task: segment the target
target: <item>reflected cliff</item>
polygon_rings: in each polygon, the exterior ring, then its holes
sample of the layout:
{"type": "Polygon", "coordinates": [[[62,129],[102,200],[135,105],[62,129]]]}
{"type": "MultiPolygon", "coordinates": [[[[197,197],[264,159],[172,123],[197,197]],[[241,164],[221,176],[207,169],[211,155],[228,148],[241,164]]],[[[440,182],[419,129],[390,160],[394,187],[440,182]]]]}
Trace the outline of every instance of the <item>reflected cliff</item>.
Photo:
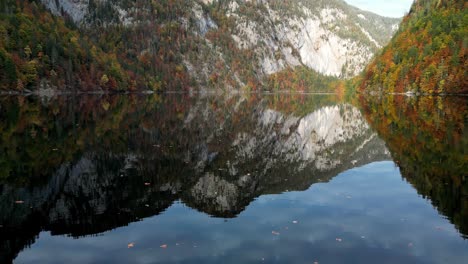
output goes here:
{"type": "Polygon", "coordinates": [[[216,217],[234,218],[259,195],[306,189],[315,182],[325,182],[345,170],[375,161],[389,159],[389,154],[383,143],[371,129],[358,110],[349,104],[337,103],[334,96],[278,95],[263,96],[253,95],[218,96],[202,95],[158,95],[145,97],[61,97],[48,100],[24,97],[7,97],[1,99],[2,150],[0,160],[2,166],[0,195],[2,246],[3,257],[10,259],[26,245],[33,242],[34,236],[42,230],[49,230],[53,235],[66,234],[76,237],[100,233],[160,213],[177,201],[216,217]]]}
{"type": "Polygon", "coordinates": [[[383,140],[390,151],[393,159],[400,169],[402,176],[425,198],[429,199],[434,206],[454,224],[464,238],[468,238],[468,120],[468,97],[421,97],[389,96],[387,97],[360,98],[365,117],[383,140]]]}

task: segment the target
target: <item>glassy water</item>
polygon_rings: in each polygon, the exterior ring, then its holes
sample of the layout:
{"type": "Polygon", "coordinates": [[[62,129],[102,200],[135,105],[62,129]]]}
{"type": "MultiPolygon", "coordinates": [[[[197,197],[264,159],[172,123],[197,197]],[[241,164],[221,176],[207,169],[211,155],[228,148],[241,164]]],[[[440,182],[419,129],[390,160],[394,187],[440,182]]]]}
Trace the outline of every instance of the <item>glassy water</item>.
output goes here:
{"type": "Polygon", "coordinates": [[[468,263],[468,186],[466,177],[468,169],[467,98],[421,98],[391,97],[360,101],[361,110],[330,95],[208,95],[167,94],[150,96],[96,96],[62,97],[50,99],[27,97],[0,97],[0,263],[33,263],[468,263]]]}

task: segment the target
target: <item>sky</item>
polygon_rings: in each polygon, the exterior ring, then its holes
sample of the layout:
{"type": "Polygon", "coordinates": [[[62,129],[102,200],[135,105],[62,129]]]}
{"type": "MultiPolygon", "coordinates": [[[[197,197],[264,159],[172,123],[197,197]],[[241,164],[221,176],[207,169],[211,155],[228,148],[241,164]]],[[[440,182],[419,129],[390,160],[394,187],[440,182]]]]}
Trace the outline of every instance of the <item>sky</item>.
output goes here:
{"type": "Polygon", "coordinates": [[[414,0],[344,0],[349,4],[357,7],[364,10],[370,11],[383,16],[392,17],[401,17],[407,12],[408,12],[414,0]]]}

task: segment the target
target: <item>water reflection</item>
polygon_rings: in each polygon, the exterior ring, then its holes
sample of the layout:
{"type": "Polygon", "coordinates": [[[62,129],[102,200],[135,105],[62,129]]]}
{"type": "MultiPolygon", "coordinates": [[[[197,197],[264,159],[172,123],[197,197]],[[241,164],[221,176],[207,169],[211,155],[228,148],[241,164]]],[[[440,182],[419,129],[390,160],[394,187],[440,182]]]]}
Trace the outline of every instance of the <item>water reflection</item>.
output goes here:
{"type": "Polygon", "coordinates": [[[371,123],[392,153],[392,157],[401,169],[403,177],[414,186],[423,197],[429,198],[434,206],[454,223],[464,237],[467,238],[468,232],[468,131],[468,97],[418,97],[390,96],[381,98],[361,98],[361,104],[367,120],[371,123]]]}
{"type": "MultiPolygon", "coordinates": [[[[20,97],[1,98],[1,186],[0,190],[1,258],[12,260],[24,247],[32,244],[41,231],[49,231],[54,245],[56,235],[70,235],[86,242],[85,236],[102,233],[144,219],[142,223],[163,232],[152,224],[161,221],[165,230],[162,236],[195,241],[208,240],[202,233],[220,234],[227,228],[210,230],[210,224],[223,225],[215,218],[203,218],[183,206],[187,206],[209,215],[226,219],[235,217],[238,224],[227,225],[239,234],[231,240],[246,239],[258,244],[263,238],[250,238],[243,230],[262,228],[270,235],[274,227],[260,227],[239,214],[249,207],[260,208],[266,194],[278,194],[293,191],[304,191],[305,197],[294,197],[294,192],[278,196],[302,204],[305,211],[311,185],[331,181],[336,175],[373,162],[395,158],[401,168],[403,176],[423,193],[428,183],[443,189],[460,188],[454,193],[439,191],[437,195],[425,194],[436,204],[454,204],[450,211],[440,210],[451,219],[464,234],[466,200],[466,183],[461,174],[449,173],[460,185],[426,176],[422,178],[425,184],[422,188],[412,179],[425,174],[409,169],[416,167],[407,153],[400,154],[393,146],[394,140],[383,134],[380,124],[382,117],[369,110],[376,106],[365,105],[366,116],[389,146],[390,154],[384,143],[363,117],[358,109],[349,104],[336,102],[334,96],[274,95],[193,96],[184,95],[80,97],[59,97],[49,101],[20,97]],[[174,222],[189,228],[182,232],[174,222]],[[257,197],[262,197],[252,204],[257,197]]],[[[449,153],[448,160],[458,164],[460,173],[465,167],[466,134],[453,136],[462,140],[461,153],[453,153],[450,144],[438,154],[449,153]]],[[[275,201],[257,214],[277,222],[291,206],[275,201]]],[[[330,221],[335,228],[339,221],[334,220],[334,210],[343,213],[344,204],[334,207],[317,207],[320,221],[330,221]]],[[[344,185],[358,190],[371,179],[355,179],[344,185]]],[[[194,262],[216,261],[194,253],[183,261],[194,262]]],[[[304,245],[298,245],[303,250],[283,250],[285,255],[300,254],[306,255],[304,245]]],[[[113,244],[105,238],[98,246],[105,249],[113,244]]],[[[336,190],[331,182],[329,192],[317,191],[325,197],[336,190]]],[[[337,195],[346,201],[360,193],[337,195]]],[[[363,207],[366,203],[364,196],[352,206],[363,207]]],[[[108,237],[119,236],[121,229],[105,233],[108,237]]],[[[39,247],[44,246],[43,252],[48,252],[50,243],[36,243],[39,247]]],[[[389,176],[398,173],[386,164],[389,176]]],[[[373,188],[382,188],[382,181],[374,183],[373,188]]],[[[452,125],[464,124],[463,120],[453,120],[452,125]]],[[[336,235],[325,227],[327,237],[336,235]]],[[[303,214],[301,221],[312,217],[308,214],[303,214]]],[[[321,201],[324,197],[314,196],[313,201],[321,201]]],[[[395,256],[389,259],[414,260],[395,256]]],[[[146,248],[155,238],[147,238],[146,248]]],[[[372,172],[380,171],[381,167],[372,167],[372,172]]],[[[146,231],[130,229],[132,234],[146,231]]],[[[227,238],[223,238],[224,243],[235,243],[227,238]]],[[[389,179],[391,185],[401,186],[389,179]]],[[[464,133],[463,125],[457,131],[464,133]]],[[[379,214],[389,218],[387,212],[379,214]]],[[[215,255],[224,252],[213,250],[215,255]]],[[[342,192],[352,193],[351,188],[342,192]]]]}

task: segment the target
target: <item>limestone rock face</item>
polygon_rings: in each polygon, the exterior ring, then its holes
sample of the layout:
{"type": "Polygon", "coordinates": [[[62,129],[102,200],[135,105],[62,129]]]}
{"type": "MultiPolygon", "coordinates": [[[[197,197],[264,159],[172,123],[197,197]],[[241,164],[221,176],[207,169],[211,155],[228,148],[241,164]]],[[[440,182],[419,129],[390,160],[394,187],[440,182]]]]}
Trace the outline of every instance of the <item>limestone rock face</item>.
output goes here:
{"type": "Polygon", "coordinates": [[[74,20],[72,21],[78,22],[83,20],[88,11],[90,0],[61,0],[57,1],[53,0],[41,0],[53,14],[58,15],[68,14],[74,20]]]}

